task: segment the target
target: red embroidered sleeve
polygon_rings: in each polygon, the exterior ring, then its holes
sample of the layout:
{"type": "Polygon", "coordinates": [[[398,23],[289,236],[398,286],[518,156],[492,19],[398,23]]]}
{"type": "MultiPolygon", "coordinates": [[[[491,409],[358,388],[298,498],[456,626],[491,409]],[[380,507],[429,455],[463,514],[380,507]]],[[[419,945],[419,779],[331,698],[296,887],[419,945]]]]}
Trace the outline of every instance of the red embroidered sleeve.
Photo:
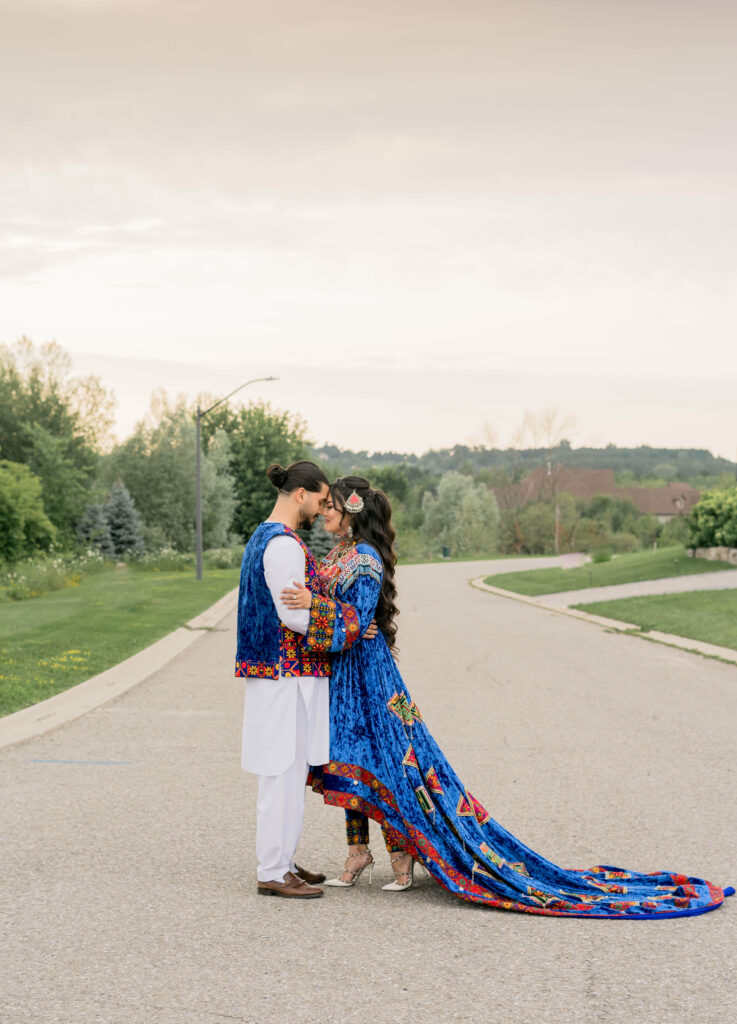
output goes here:
{"type": "Polygon", "coordinates": [[[317,594],[313,594],[308,627],[303,643],[309,650],[324,653],[335,652],[349,648],[360,638],[360,625],[357,611],[353,606],[335,601],[317,594]]]}

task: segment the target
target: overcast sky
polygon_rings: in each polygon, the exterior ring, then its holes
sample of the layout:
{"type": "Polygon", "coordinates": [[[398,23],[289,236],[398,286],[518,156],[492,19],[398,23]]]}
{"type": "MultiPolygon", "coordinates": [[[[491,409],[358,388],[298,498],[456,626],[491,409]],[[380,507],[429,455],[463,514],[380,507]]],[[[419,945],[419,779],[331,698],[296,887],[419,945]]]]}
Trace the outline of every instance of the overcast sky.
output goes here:
{"type": "Polygon", "coordinates": [[[225,394],[243,379],[273,373],[281,380],[242,392],[302,414],[314,439],[356,448],[419,450],[470,440],[487,421],[508,441],[526,409],[554,405],[579,419],[575,443],[706,447],[734,459],[737,446],[737,252],[737,139],[735,134],[737,6],[732,0],[551,0],[359,2],[208,0],[2,0],[0,24],[0,341],[54,339],[73,354],[78,372],[96,372],[118,396],[118,432],[123,437],[146,409],[151,391],[225,394]]]}

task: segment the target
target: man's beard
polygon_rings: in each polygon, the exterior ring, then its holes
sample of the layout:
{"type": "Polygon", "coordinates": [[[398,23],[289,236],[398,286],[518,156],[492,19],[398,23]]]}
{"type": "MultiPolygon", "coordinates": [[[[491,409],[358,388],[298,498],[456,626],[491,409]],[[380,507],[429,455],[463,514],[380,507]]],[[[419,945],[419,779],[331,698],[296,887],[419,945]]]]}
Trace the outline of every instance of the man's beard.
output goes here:
{"type": "Polygon", "coordinates": [[[299,530],[311,530],[316,517],[309,514],[300,509],[299,512],[297,528],[299,530]]]}

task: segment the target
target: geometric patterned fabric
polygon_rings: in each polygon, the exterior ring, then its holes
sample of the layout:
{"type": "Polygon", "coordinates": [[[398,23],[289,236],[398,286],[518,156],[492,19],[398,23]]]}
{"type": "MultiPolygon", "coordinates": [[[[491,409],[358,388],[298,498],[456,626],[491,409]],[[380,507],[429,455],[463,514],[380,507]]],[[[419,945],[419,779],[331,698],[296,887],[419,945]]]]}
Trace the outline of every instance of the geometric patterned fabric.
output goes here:
{"type": "MultiPolygon", "coordinates": [[[[404,838],[404,845],[437,882],[461,899],[500,909],[543,915],[638,920],[690,916],[716,909],[734,889],[724,889],[705,880],[670,871],[643,873],[601,864],[581,869],[564,869],[532,850],[493,819],[483,804],[468,790],[445,758],[406,688],[382,634],[373,640],[359,643],[334,656],[330,692],[330,763],[311,770],[311,784],[327,803],[373,818],[404,838]]],[[[343,585],[334,564],[326,566],[332,599],[354,606],[359,617],[361,636],[372,619],[380,590],[380,573],[345,571],[343,585]]],[[[347,549],[342,557],[356,565],[356,555],[364,555],[381,564],[374,549],[362,543],[347,549]]]]}

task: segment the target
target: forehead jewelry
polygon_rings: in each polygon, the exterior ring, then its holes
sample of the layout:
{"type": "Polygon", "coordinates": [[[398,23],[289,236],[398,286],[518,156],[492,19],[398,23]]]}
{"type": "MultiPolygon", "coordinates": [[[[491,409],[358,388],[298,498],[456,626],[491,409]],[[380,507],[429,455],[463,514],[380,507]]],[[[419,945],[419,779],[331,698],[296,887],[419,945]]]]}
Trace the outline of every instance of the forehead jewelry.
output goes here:
{"type": "Polygon", "coordinates": [[[357,513],[363,510],[365,502],[354,490],[351,495],[345,500],[345,511],[352,513],[357,513]]]}

